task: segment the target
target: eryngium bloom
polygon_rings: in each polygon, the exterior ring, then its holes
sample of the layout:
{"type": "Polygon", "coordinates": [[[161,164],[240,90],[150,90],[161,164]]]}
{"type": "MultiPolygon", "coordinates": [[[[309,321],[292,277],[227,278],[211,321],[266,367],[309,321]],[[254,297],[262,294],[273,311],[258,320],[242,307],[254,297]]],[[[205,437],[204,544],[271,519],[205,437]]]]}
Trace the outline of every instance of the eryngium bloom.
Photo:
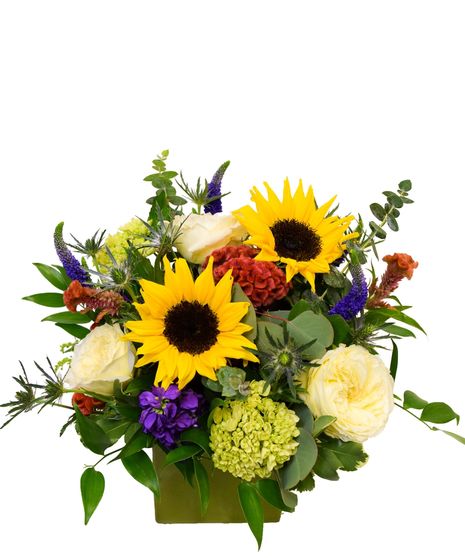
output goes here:
{"type": "Polygon", "coordinates": [[[222,406],[216,407],[213,413],[213,422],[210,435],[210,446],[213,452],[212,459],[214,467],[250,482],[255,477],[268,478],[274,470],[282,466],[297,451],[299,430],[296,425],[299,419],[295,412],[287,408],[283,402],[276,402],[266,396],[269,389],[264,392],[265,381],[251,381],[250,386],[250,394],[244,400],[229,400],[222,406]]]}

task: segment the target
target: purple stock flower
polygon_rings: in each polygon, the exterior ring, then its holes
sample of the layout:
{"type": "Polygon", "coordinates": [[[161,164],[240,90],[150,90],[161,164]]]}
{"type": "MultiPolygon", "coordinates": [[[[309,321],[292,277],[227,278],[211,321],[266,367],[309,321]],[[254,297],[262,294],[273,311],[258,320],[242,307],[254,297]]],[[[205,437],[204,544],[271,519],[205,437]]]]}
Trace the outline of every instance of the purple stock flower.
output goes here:
{"type": "Polygon", "coordinates": [[[345,320],[349,320],[355,317],[358,313],[362,311],[366,303],[368,296],[368,290],[366,280],[362,270],[360,266],[351,266],[350,268],[353,279],[352,286],[347,295],[340,299],[328,313],[329,315],[337,314],[341,315],[345,320]]]}
{"type": "Polygon", "coordinates": [[[84,269],[79,262],[73,255],[64,241],[63,236],[63,229],[64,223],[62,222],[57,225],[54,234],[54,242],[56,251],[66,273],[70,279],[75,280],[84,285],[89,283],[89,274],[84,269]]]}
{"type": "Polygon", "coordinates": [[[139,394],[139,405],[142,410],[139,421],[143,426],[143,431],[150,434],[163,446],[168,449],[175,446],[181,432],[197,425],[198,418],[203,411],[204,403],[204,398],[190,389],[180,391],[176,385],[172,384],[167,389],[157,386],[152,387],[150,391],[145,391],[139,394]]]}
{"type": "MultiPolygon", "coordinates": [[[[211,181],[208,185],[208,198],[216,197],[221,195],[221,185],[224,174],[230,163],[231,162],[227,161],[222,164],[216,172],[211,181]]],[[[221,197],[205,205],[204,208],[205,213],[209,213],[214,214],[222,212],[222,204],[221,197]]]]}

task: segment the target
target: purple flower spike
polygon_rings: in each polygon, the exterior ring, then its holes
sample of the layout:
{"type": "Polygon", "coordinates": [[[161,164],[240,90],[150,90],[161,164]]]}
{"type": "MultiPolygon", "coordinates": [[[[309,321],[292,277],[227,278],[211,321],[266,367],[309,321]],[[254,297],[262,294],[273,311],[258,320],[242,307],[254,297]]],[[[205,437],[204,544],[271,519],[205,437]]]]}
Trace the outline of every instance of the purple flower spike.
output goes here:
{"type": "Polygon", "coordinates": [[[199,417],[203,410],[205,401],[202,395],[196,393],[190,389],[181,390],[173,383],[167,389],[157,386],[152,387],[150,391],[145,391],[139,394],[139,405],[142,410],[139,420],[145,433],[150,433],[165,449],[170,449],[175,446],[181,432],[197,425],[199,417]]]}
{"type": "Polygon", "coordinates": [[[329,315],[338,314],[342,316],[346,320],[353,319],[358,313],[362,311],[366,303],[368,296],[368,290],[366,281],[361,266],[351,266],[350,268],[353,279],[351,288],[347,295],[342,298],[336,304],[328,313],[329,315]]]}
{"type": "Polygon", "coordinates": [[[64,223],[62,222],[57,225],[54,234],[54,242],[56,251],[66,273],[71,280],[75,280],[84,285],[89,283],[89,275],[74,256],[65,243],[63,237],[63,229],[64,223]]]}
{"type": "MultiPolygon", "coordinates": [[[[208,198],[216,197],[221,195],[221,185],[224,174],[230,163],[230,161],[226,161],[226,162],[222,164],[216,172],[211,181],[208,185],[208,198]]],[[[209,213],[214,214],[222,212],[222,204],[221,197],[205,205],[204,208],[205,213],[209,213]]]]}

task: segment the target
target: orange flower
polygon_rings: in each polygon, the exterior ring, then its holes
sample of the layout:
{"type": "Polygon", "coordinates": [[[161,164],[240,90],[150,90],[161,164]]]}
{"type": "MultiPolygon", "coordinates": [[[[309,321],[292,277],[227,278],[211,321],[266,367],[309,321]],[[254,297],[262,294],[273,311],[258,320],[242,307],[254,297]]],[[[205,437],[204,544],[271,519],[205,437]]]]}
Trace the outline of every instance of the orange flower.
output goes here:
{"type": "Polygon", "coordinates": [[[418,262],[415,262],[410,255],[403,253],[395,253],[392,255],[386,255],[383,259],[388,265],[386,270],[383,275],[379,286],[374,282],[369,288],[370,297],[366,306],[368,308],[376,308],[383,307],[388,308],[391,306],[385,300],[398,286],[401,280],[405,278],[411,279],[413,275],[413,271],[418,267],[418,262]]]}
{"type": "Polygon", "coordinates": [[[103,408],[105,406],[105,402],[95,398],[79,393],[74,393],[72,397],[72,403],[77,405],[80,411],[83,415],[88,416],[97,409],[103,408]]]}
{"type": "Polygon", "coordinates": [[[110,290],[96,289],[85,287],[78,281],[74,279],[64,293],[64,302],[69,311],[73,312],[77,312],[78,305],[82,305],[83,309],[79,312],[85,313],[91,310],[101,309],[96,318],[92,328],[99,324],[100,322],[107,314],[112,316],[116,315],[119,309],[124,302],[124,298],[119,293],[110,290]]]}
{"type": "Polygon", "coordinates": [[[410,280],[412,278],[414,269],[418,268],[418,262],[415,262],[411,256],[407,254],[403,253],[395,253],[392,255],[388,255],[383,258],[384,262],[388,263],[388,267],[385,273],[387,274],[405,277],[410,280]]]}

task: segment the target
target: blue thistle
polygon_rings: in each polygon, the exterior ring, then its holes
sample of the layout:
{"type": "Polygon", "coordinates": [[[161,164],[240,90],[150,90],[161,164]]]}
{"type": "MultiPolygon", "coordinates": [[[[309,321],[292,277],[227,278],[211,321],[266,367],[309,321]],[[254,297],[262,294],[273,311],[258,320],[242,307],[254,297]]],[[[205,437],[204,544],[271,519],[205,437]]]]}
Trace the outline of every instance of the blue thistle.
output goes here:
{"type": "Polygon", "coordinates": [[[69,249],[63,239],[63,229],[64,223],[62,222],[57,225],[54,234],[54,243],[57,254],[64,268],[66,273],[71,280],[77,280],[82,284],[88,284],[90,281],[89,275],[69,249]]]}
{"type": "Polygon", "coordinates": [[[207,201],[212,198],[217,198],[212,201],[206,204],[204,208],[205,213],[209,213],[214,214],[222,212],[222,204],[220,196],[221,196],[221,183],[226,170],[231,162],[227,161],[221,165],[214,175],[210,183],[208,184],[207,201]]]}
{"type": "Polygon", "coordinates": [[[362,270],[361,266],[350,266],[350,270],[353,278],[352,282],[352,286],[348,293],[333,306],[328,313],[331,315],[335,314],[339,314],[346,320],[353,319],[358,313],[362,311],[366,303],[368,296],[368,290],[366,280],[362,270]]]}

